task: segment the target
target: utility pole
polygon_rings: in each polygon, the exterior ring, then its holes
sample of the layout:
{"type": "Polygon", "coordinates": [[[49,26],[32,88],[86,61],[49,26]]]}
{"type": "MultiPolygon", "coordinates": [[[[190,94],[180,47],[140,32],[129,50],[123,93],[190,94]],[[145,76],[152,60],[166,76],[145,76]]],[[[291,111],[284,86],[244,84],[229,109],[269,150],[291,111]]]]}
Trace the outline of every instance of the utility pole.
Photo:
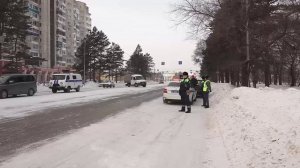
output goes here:
{"type": "Polygon", "coordinates": [[[84,47],[83,60],[83,66],[84,70],[83,74],[84,84],[86,81],[86,60],[85,62],[86,58],[86,39],[84,39],[84,47]]]}

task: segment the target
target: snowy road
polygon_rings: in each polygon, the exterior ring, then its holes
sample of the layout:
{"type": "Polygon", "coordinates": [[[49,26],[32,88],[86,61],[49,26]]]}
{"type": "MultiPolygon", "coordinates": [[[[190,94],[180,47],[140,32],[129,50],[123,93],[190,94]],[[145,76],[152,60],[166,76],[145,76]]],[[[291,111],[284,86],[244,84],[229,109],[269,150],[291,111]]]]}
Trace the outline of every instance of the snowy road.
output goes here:
{"type": "Polygon", "coordinates": [[[112,116],[125,109],[133,107],[161,96],[161,89],[150,91],[145,93],[133,94],[120,95],[119,98],[115,98],[104,100],[99,100],[76,106],[71,107],[69,106],[57,108],[53,110],[51,109],[46,111],[8,122],[0,123],[0,158],[3,158],[12,154],[17,150],[25,146],[61,135],[77,129],[85,127],[102,120],[107,117],[112,116]]]}
{"type": "Polygon", "coordinates": [[[21,118],[39,113],[42,113],[47,110],[61,107],[70,106],[77,106],[91,101],[112,99],[117,98],[121,95],[128,94],[133,94],[144,93],[153,90],[158,89],[162,89],[164,85],[154,84],[150,84],[146,88],[140,87],[137,88],[133,87],[129,88],[127,87],[119,86],[116,88],[111,88],[107,89],[99,88],[97,85],[93,86],[84,87],[81,92],[62,93],[52,94],[48,87],[39,87],[39,90],[36,96],[30,97],[22,97],[3,99],[0,100],[0,123],[7,122],[20,118],[21,118]]]}
{"type": "MultiPolygon", "coordinates": [[[[169,168],[207,168],[218,167],[227,168],[229,164],[227,160],[222,138],[218,130],[217,125],[212,118],[212,110],[202,108],[200,102],[196,102],[194,106],[192,114],[178,113],[179,105],[167,105],[162,103],[162,97],[151,101],[143,100],[141,95],[138,95],[128,102],[145,102],[139,106],[125,110],[118,114],[99,121],[91,119],[99,117],[99,112],[95,113],[95,109],[102,110],[101,105],[93,107],[94,113],[90,109],[80,112],[72,111],[64,116],[66,121],[62,118],[60,123],[59,119],[44,123],[39,126],[46,125],[45,130],[49,124],[57,125],[65,125],[65,128],[72,128],[84,127],[84,128],[61,135],[55,138],[42,141],[19,149],[14,157],[2,163],[1,167],[6,168],[36,168],[40,167],[47,168],[78,168],[169,168]],[[86,121],[81,125],[82,116],[90,116],[89,121],[94,124],[89,127],[86,121]],[[74,121],[75,125],[65,124],[74,121]],[[73,114],[78,114],[75,118],[73,114]],[[71,114],[72,117],[66,117],[71,114]]],[[[121,102],[112,100],[107,106],[111,106],[118,107],[121,102]]],[[[153,95],[146,93],[148,97],[161,96],[161,92],[152,91],[153,95]]],[[[9,140],[18,139],[22,139],[21,134],[9,140]]],[[[43,136],[42,130],[36,132],[38,135],[43,136]]],[[[18,140],[21,145],[23,140],[18,140]]]]}

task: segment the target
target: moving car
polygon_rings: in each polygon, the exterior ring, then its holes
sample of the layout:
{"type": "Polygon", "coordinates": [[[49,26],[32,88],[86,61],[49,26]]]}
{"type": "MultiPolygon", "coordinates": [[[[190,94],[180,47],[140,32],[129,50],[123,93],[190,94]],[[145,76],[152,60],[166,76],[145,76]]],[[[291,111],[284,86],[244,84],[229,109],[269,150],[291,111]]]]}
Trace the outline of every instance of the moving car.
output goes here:
{"type": "MultiPolygon", "coordinates": [[[[177,102],[181,101],[181,98],[179,94],[180,85],[180,81],[173,81],[169,83],[167,87],[164,88],[163,95],[163,102],[166,103],[173,102],[177,102]]],[[[191,93],[189,96],[190,97],[190,101],[193,103],[197,99],[196,94],[191,93]]]]}
{"type": "Polygon", "coordinates": [[[126,85],[126,86],[130,87],[131,86],[139,87],[140,86],[146,87],[147,83],[143,76],[139,74],[136,74],[132,75],[126,75],[124,79],[124,81],[126,85]]]}
{"type": "Polygon", "coordinates": [[[33,96],[37,91],[36,79],[35,78],[33,75],[17,74],[7,74],[9,75],[4,75],[0,77],[0,98],[3,99],[4,99],[11,95],[15,97],[16,96],[24,94],[26,94],[29,96],[33,96]]]}
{"type": "Polygon", "coordinates": [[[70,74],[54,74],[52,77],[52,78],[49,83],[49,88],[53,90],[52,91],[53,93],[57,93],[57,91],[62,90],[65,92],[69,93],[72,89],[76,90],[76,92],[79,92],[81,87],[83,87],[83,83],[82,78],[80,74],[68,73],[70,74]]]}
{"type": "Polygon", "coordinates": [[[99,87],[108,88],[114,88],[115,87],[115,83],[112,81],[106,81],[108,82],[99,83],[99,87]]]}

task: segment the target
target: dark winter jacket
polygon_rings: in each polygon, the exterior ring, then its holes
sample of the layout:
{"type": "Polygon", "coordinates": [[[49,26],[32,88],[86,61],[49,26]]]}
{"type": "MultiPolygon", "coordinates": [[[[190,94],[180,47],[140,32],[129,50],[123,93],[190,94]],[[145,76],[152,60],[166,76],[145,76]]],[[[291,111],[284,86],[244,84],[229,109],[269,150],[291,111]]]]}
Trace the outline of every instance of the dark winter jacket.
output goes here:
{"type": "Polygon", "coordinates": [[[196,78],[192,78],[191,81],[191,86],[192,88],[196,88],[198,86],[198,82],[196,78]]]}
{"type": "Polygon", "coordinates": [[[187,96],[187,91],[190,90],[191,86],[191,82],[190,79],[186,78],[188,79],[183,79],[180,84],[179,94],[182,96],[182,95],[186,94],[187,96]]]}

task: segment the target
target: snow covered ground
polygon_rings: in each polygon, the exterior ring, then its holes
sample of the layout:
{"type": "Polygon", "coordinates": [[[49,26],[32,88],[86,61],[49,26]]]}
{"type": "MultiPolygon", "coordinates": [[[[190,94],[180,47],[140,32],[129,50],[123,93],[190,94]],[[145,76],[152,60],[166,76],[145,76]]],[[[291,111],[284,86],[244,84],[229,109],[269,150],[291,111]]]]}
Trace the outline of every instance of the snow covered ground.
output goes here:
{"type": "Polygon", "coordinates": [[[234,88],[226,84],[214,84],[210,109],[203,109],[199,101],[193,106],[191,115],[177,112],[180,106],[163,104],[161,99],[145,103],[138,107],[124,111],[117,115],[93,125],[62,136],[51,142],[44,142],[42,146],[38,148],[27,147],[19,151],[18,155],[3,163],[0,167],[7,168],[36,168],[40,167],[47,168],[92,168],[96,167],[103,168],[300,168],[300,90],[292,88],[262,88],[258,89],[248,88],[234,88]]]}
{"type": "Polygon", "coordinates": [[[85,103],[91,101],[100,100],[113,99],[125,94],[133,94],[142,93],[156,89],[163,88],[163,85],[154,83],[150,84],[145,88],[141,87],[131,87],[129,88],[122,84],[117,84],[117,88],[99,88],[97,84],[93,83],[89,83],[83,87],[81,92],[76,92],[66,93],[60,92],[56,94],[52,94],[51,90],[45,86],[38,86],[38,91],[36,96],[30,97],[21,97],[4,99],[0,100],[0,122],[6,122],[13,119],[30,115],[36,113],[40,113],[47,109],[52,108],[71,105],[80,105],[80,103],[85,103]]]}
{"type": "Polygon", "coordinates": [[[129,109],[113,117],[107,119],[99,123],[59,138],[55,141],[45,145],[35,150],[23,149],[19,155],[5,163],[0,167],[7,168],[24,168],[28,167],[35,168],[41,167],[46,168],[111,168],[200,168],[204,168],[219,167],[226,168],[227,163],[221,137],[217,132],[212,132],[208,133],[206,129],[207,125],[207,111],[200,107],[200,102],[197,102],[197,107],[194,108],[194,113],[189,114],[177,112],[180,106],[176,105],[164,105],[161,98],[144,104],[136,108],[129,109]],[[210,158],[210,156],[217,156],[217,158],[210,158]]]}
{"type": "Polygon", "coordinates": [[[276,88],[261,88],[257,89],[249,88],[237,88],[230,91],[227,97],[225,97],[215,109],[215,117],[219,124],[224,140],[227,152],[232,164],[232,167],[239,168],[300,168],[300,90],[295,88],[278,87],[276,88]]]}

